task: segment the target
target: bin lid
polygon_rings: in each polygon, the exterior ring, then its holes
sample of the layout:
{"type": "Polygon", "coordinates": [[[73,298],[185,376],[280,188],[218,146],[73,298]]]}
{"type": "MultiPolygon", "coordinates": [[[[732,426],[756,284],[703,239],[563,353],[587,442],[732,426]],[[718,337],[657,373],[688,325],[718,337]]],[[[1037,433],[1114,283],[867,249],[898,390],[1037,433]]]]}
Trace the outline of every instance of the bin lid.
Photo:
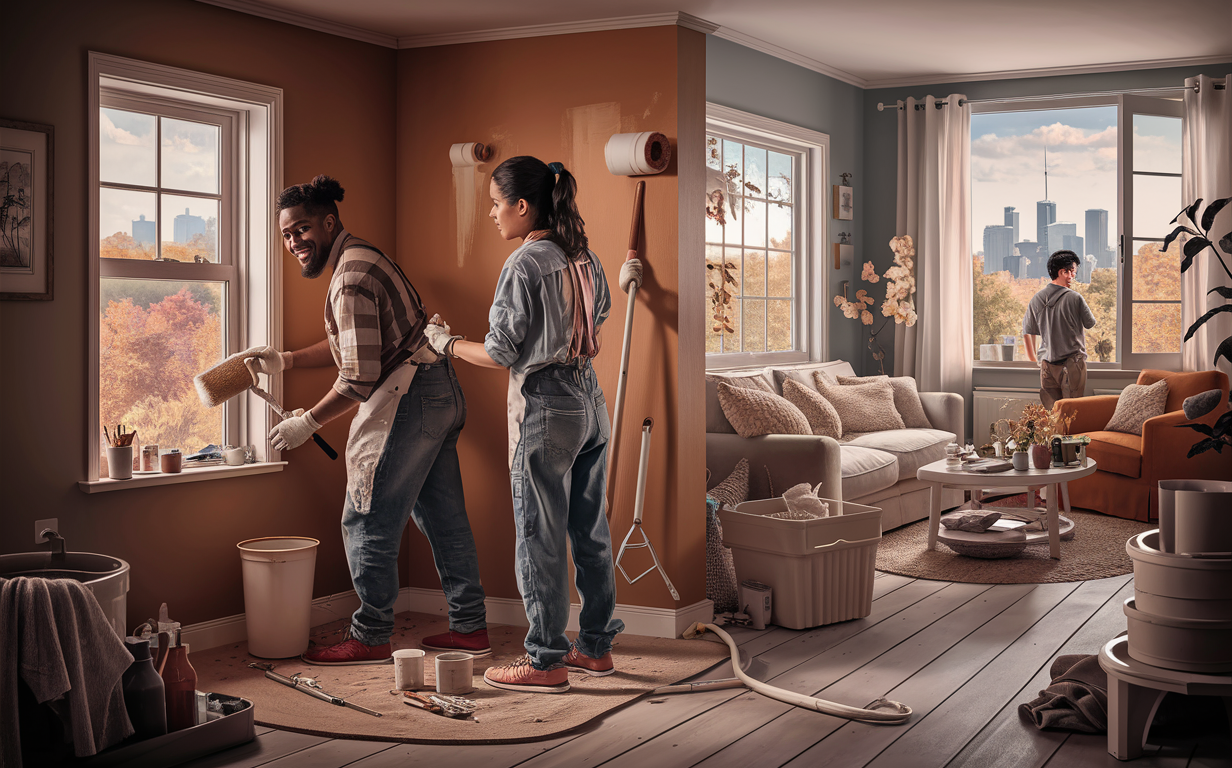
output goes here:
{"type": "Polygon", "coordinates": [[[315,548],[320,544],[319,540],[307,537],[283,536],[281,537],[264,537],[251,539],[240,542],[236,545],[241,551],[270,553],[277,552],[288,552],[315,548]]]}

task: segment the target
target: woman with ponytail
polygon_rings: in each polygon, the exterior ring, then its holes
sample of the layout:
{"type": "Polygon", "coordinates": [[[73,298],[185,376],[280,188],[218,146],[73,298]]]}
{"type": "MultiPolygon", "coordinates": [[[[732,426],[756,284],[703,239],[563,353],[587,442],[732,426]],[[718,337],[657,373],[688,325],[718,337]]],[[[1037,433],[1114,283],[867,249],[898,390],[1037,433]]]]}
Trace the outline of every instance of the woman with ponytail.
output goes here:
{"type": "Polygon", "coordinates": [[[590,361],[600,349],[600,329],[610,310],[610,294],[601,263],[590,250],[576,202],[575,178],[559,163],[548,165],[533,157],[519,155],[502,162],[493,173],[490,190],[493,205],[490,213],[503,239],[523,241],[504,264],[489,314],[490,329],[482,345],[450,335],[449,327],[435,317],[425,333],[436,351],[481,366],[509,369],[509,458],[515,520],[517,576],[529,623],[524,656],[510,664],[487,669],[484,680],[493,687],[532,692],[562,693],[568,690],[570,669],[598,677],[615,672],[610,651],[613,639],[625,626],[614,618],[615,586],[610,534],[605,514],[605,460],[609,431],[607,407],[590,361]],[[571,643],[565,634],[570,608],[567,554],[571,547],[581,605],[579,638],[571,643]]]}

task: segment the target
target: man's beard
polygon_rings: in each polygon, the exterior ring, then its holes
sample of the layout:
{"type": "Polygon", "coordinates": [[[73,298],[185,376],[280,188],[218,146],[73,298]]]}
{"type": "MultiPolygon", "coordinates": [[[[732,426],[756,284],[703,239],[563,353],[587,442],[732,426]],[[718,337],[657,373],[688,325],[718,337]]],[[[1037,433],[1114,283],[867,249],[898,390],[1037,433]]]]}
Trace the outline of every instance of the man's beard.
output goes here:
{"type": "Polygon", "coordinates": [[[321,275],[329,259],[330,252],[323,249],[315,248],[313,254],[308,261],[304,263],[301,269],[302,276],[309,279],[315,279],[321,275]]]}

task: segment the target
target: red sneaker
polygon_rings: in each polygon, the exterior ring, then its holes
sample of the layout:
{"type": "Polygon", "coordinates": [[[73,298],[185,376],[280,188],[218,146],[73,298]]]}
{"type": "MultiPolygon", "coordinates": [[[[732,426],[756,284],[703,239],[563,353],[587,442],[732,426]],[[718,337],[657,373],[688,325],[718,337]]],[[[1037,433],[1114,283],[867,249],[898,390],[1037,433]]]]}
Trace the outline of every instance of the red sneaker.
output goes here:
{"type": "Polygon", "coordinates": [[[538,670],[534,668],[528,655],[523,656],[506,665],[490,667],[484,673],[484,682],[493,687],[516,691],[547,693],[564,693],[569,690],[568,669],[562,665],[557,665],[547,670],[538,670]]]}
{"type": "Polygon", "coordinates": [[[334,645],[310,649],[302,654],[301,658],[310,664],[328,666],[381,664],[391,664],[393,660],[391,644],[387,643],[375,646],[369,646],[352,637],[348,634],[345,640],[334,645]]]}
{"type": "Polygon", "coordinates": [[[572,646],[568,654],[564,657],[563,662],[567,668],[583,672],[590,676],[596,677],[610,675],[615,671],[610,650],[598,659],[592,658],[581,653],[576,646],[572,646]]]}
{"type": "Polygon", "coordinates": [[[421,640],[421,647],[428,650],[445,651],[462,651],[477,657],[487,656],[491,654],[491,648],[486,628],[467,633],[459,633],[451,631],[441,634],[426,637],[421,640]]]}

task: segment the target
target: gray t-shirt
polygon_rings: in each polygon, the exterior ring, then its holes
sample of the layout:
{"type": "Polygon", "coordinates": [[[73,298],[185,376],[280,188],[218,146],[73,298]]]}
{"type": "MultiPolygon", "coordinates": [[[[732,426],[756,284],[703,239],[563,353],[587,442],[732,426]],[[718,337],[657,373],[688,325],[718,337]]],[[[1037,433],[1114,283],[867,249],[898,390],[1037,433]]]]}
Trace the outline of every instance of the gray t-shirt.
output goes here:
{"type": "Polygon", "coordinates": [[[1095,327],[1096,322],[1092,312],[1082,296],[1071,289],[1050,282],[1034,296],[1029,303],[1023,322],[1023,333],[1040,336],[1041,340],[1037,354],[1038,358],[1050,362],[1058,362],[1076,355],[1086,359],[1085,342],[1083,329],[1095,327]]]}

